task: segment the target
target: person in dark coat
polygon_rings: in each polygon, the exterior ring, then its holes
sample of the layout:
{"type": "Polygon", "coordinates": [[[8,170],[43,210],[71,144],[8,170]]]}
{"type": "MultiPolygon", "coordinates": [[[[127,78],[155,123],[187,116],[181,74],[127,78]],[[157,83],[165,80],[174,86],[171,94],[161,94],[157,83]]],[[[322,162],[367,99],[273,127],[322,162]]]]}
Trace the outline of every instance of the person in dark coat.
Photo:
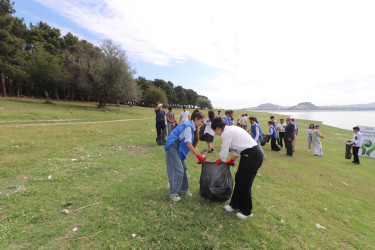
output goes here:
{"type": "Polygon", "coordinates": [[[295,127],[293,123],[291,122],[291,118],[289,117],[287,118],[286,119],[287,125],[285,129],[285,146],[287,151],[286,154],[288,156],[293,156],[293,153],[292,142],[294,139],[294,133],[295,127]]]}

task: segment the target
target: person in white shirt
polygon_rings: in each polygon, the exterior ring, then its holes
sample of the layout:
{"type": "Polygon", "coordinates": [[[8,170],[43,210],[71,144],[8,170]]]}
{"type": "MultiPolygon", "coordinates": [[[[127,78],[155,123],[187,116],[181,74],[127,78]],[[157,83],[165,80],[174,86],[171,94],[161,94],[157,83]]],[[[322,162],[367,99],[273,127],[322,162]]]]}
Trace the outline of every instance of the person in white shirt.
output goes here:
{"type": "Polygon", "coordinates": [[[215,134],[211,127],[212,122],[215,118],[215,114],[214,111],[210,110],[208,113],[208,115],[209,119],[205,120],[204,124],[206,124],[204,131],[204,136],[206,143],[207,141],[208,149],[208,153],[213,153],[214,151],[212,144],[214,137],[215,134]]]}
{"type": "Polygon", "coordinates": [[[183,111],[181,113],[180,119],[180,123],[182,122],[189,121],[190,119],[190,115],[189,110],[188,112],[185,106],[183,106],[183,111]]]}
{"type": "Polygon", "coordinates": [[[314,124],[310,124],[308,130],[307,129],[308,143],[308,151],[311,151],[312,138],[312,134],[314,130],[314,124]]]}
{"type": "Polygon", "coordinates": [[[358,131],[360,131],[359,127],[355,126],[357,127],[353,127],[353,133],[354,131],[353,139],[347,142],[351,142],[353,145],[353,154],[354,160],[352,162],[355,164],[360,164],[358,154],[358,152],[362,142],[362,134],[358,131]]]}
{"type": "Polygon", "coordinates": [[[286,124],[284,123],[284,119],[280,119],[280,124],[278,124],[276,129],[277,129],[278,132],[279,130],[279,144],[282,149],[283,147],[283,140],[285,144],[285,132],[286,124]]]}
{"type": "Polygon", "coordinates": [[[237,172],[235,176],[235,185],[230,203],[224,207],[228,212],[232,212],[238,209],[239,211],[236,215],[238,218],[243,219],[253,216],[252,211],[253,206],[251,189],[253,182],[258,170],[262,166],[264,155],[260,148],[252,137],[244,130],[236,126],[227,126],[225,122],[220,118],[216,118],[211,125],[212,130],[214,130],[216,134],[222,137],[222,143],[221,150],[219,154],[220,158],[216,160],[217,165],[219,165],[223,162],[230,164],[234,163],[238,156],[240,156],[240,160],[237,172]],[[230,160],[227,160],[229,153],[229,148],[234,153],[230,160]]]}

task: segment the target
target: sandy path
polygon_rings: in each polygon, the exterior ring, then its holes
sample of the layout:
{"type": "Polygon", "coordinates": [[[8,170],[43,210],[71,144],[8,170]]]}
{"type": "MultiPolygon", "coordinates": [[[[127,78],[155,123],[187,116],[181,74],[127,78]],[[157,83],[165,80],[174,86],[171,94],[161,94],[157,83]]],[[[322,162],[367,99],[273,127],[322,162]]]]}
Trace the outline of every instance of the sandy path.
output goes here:
{"type": "Polygon", "coordinates": [[[1,126],[7,126],[21,127],[28,126],[46,126],[65,125],[74,125],[91,124],[110,123],[116,122],[120,122],[135,121],[146,120],[155,119],[154,116],[153,118],[149,118],[131,119],[115,120],[97,121],[78,122],[67,122],[49,123],[41,123],[23,124],[7,124],[1,126]]]}

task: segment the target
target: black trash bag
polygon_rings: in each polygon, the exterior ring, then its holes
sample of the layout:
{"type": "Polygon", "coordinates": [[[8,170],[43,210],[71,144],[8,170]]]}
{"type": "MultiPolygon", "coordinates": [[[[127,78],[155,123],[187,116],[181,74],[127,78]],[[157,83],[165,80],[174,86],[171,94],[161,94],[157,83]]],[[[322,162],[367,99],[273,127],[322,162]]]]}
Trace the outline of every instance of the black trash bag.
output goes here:
{"type": "Polygon", "coordinates": [[[156,139],[157,144],[160,145],[165,145],[165,144],[167,140],[167,133],[166,128],[163,128],[161,133],[156,139]]]}
{"type": "Polygon", "coordinates": [[[207,162],[207,161],[202,164],[202,168],[200,180],[200,196],[211,201],[216,202],[223,202],[228,200],[231,196],[233,188],[233,179],[230,170],[230,164],[223,163],[219,166],[214,162],[207,162]]]}
{"type": "Polygon", "coordinates": [[[263,136],[263,141],[261,141],[261,146],[267,145],[266,144],[268,141],[269,143],[270,136],[264,135],[263,136]]]}
{"type": "Polygon", "coordinates": [[[352,144],[350,143],[346,143],[346,148],[345,157],[346,159],[350,159],[352,158],[352,154],[351,150],[352,148],[352,144]]]}

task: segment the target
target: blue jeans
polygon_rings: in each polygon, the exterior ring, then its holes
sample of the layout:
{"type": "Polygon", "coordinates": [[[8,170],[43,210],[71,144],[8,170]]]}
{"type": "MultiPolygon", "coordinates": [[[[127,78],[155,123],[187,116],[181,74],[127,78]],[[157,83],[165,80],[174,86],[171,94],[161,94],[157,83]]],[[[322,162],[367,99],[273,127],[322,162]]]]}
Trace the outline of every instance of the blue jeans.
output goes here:
{"type": "Polygon", "coordinates": [[[169,195],[177,194],[181,191],[186,193],[189,189],[187,170],[186,159],[184,160],[180,159],[178,151],[179,149],[180,141],[177,141],[172,144],[170,148],[166,150],[166,158],[167,170],[170,187],[168,194],[169,195]]]}
{"type": "Polygon", "coordinates": [[[168,135],[171,133],[174,126],[174,124],[172,123],[168,123],[167,125],[168,131],[168,135]]]}
{"type": "Polygon", "coordinates": [[[312,138],[312,136],[308,135],[308,146],[309,150],[311,150],[312,138]]]}

